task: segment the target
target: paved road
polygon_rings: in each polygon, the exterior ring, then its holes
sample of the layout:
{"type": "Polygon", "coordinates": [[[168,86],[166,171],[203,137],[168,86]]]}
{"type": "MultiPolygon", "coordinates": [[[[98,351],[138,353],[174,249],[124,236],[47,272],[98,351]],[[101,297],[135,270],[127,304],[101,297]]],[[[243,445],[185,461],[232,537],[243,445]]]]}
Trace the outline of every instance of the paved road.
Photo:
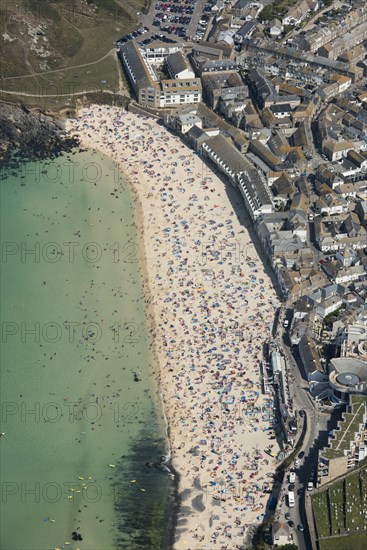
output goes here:
{"type": "MultiPolygon", "coordinates": [[[[195,11],[191,17],[191,21],[187,27],[187,37],[191,38],[195,35],[198,23],[200,19],[203,12],[203,9],[206,3],[206,0],[197,0],[197,2],[195,5],[195,11]]],[[[155,14],[157,11],[155,8],[156,0],[152,0],[148,14],[140,16],[141,24],[144,26],[146,26],[153,31],[153,34],[157,32],[160,33],[162,32],[159,27],[154,27],[152,24],[155,14]]],[[[181,40],[178,36],[174,34],[168,35],[171,38],[181,40]]]]}
{"type": "MultiPolygon", "coordinates": [[[[310,478],[310,473],[312,469],[316,467],[319,445],[325,445],[327,441],[329,414],[321,411],[310,396],[308,386],[304,372],[301,371],[294,355],[282,337],[278,337],[278,343],[280,348],[284,354],[289,374],[290,394],[293,400],[295,410],[300,410],[302,409],[306,411],[308,425],[305,437],[302,446],[305,456],[296,468],[297,481],[295,489],[296,499],[296,506],[290,511],[292,519],[296,525],[302,523],[305,529],[303,533],[299,532],[295,527],[293,534],[295,541],[298,546],[299,550],[308,550],[315,547],[315,535],[312,523],[312,516],[306,516],[305,503],[305,498],[310,499],[310,494],[307,490],[307,484],[310,478]],[[304,490],[303,496],[298,496],[297,492],[301,486],[304,490]],[[318,440],[318,446],[313,445],[316,440],[318,440]],[[310,518],[311,525],[309,527],[308,520],[310,518]]],[[[279,322],[281,323],[284,318],[282,314],[279,322]]]]}
{"type": "Polygon", "coordinates": [[[187,35],[189,38],[193,38],[195,36],[198,24],[201,18],[205,4],[206,4],[206,0],[198,0],[195,6],[195,10],[191,20],[187,28],[187,35]]]}

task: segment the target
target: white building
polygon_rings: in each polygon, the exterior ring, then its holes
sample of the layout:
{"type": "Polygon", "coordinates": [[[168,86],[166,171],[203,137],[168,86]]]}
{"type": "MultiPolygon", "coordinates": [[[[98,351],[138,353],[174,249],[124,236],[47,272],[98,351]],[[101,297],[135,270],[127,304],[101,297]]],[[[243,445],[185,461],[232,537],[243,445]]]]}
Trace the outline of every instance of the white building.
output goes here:
{"type": "Polygon", "coordinates": [[[158,65],[162,65],[165,61],[169,55],[173,55],[177,52],[182,51],[183,47],[183,44],[179,43],[168,44],[160,41],[156,41],[149,44],[141,47],[140,50],[144,58],[149,64],[158,65]]]}
{"type": "Polygon", "coordinates": [[[346,156],[349,150],[355,149],[354,143],[350,141],[342,140],[338,141],[332,140],[325,140],[322,145],[323,153],[327,156],[329,160],[334,161],[339,160],[346,156]]]}
{"type": "Polygon", "coordinates": [[[200,78],[176,78],[164,80],[160,80],[154,69],[154,64],[149,63],[142,51],[133,41],[132,41],[120,47],[120,56],[125,70],[136,93],[139,104],[154,109],[186,104],[195,104],[200,102],[202,98],[202,90],[200,78]]]}
{"type": "Polygon", "coordinates": [[[280,35],[283,31],[284,28],[280,20],[276,18],[277,19],[273,19],[269,24],[269,32],[272,37],[276,37],[280,35]]]}
{"type": "MultiPolygon", "coordinates": [[[[300,0],[297,4],[293,6],[288,10],[287,14],[283,17],[282,22],[284,26],[293,25],[299,25],[305,18],[309,12],[311,8],[310,7],[310,3],[306,0],[300,0]]],[[[317,8],[315,4],[318,6],[318,3],[314,2],[313,9],[317,8]]]]}
{"type": "Polygon", "coordinates": [[[319,304],[318,304],[316,308],[316,312],[321,318],[325,318],[326,317],[330,314],[334,312],[338,309],[343,305],[343,300],[340,296],[336,295],[334,295],[324,300],[319,304]]]}
{"type": "Polygon", "coordinates": [[[189,113],[187,114],[177,115],[173,120],[172,125],[173,129],[182,134],[187,134],[192,127],[195,126],[202,129],[202,121],[200,117],[193,113],[189,113]]]}

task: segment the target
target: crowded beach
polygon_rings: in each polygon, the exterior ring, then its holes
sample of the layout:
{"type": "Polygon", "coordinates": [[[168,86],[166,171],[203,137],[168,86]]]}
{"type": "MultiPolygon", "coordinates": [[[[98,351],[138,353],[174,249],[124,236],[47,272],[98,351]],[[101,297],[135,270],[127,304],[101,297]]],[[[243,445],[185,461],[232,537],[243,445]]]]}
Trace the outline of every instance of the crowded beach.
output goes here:
{"type": "Polygon", "coordinates": [[[95,105],[79,110],[78,119],[67,121],[68,132],[78,136],[82,145],[106,155],[118,165],[131,190],[140,240],[138,249],[145,280],[145,293],[152,351],[156,364],[157,379],[168,424],[172,463],[179,477],[180,506],[175,536],[175,546],[178,550],[209,548],[239,548],[253,527],[264,520],[279,448],[274,433],[274,397],[263,392],[261,379],[264,342],[270,337],[275,310],[279,304],[269,278],[246,229],[243,203],[240,195],[215,174],[203,160],[155,120],[113,107],[95,105]]]}

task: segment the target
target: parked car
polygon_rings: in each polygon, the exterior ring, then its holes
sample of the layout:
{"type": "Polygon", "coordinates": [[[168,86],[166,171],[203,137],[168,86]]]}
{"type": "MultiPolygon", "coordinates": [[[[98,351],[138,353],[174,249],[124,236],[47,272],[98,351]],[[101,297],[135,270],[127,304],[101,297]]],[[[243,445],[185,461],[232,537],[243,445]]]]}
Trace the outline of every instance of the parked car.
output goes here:
{"type": "Polygon", "coordinates": [[[305,454],[304,451],[302,451],[298,454],[298,458],[301,459],[303,458],[305,454]]]}
{"type": "Polygon", "coordinates": [[[298,530],[301,532],[304,532],[304,528],[303,524],[299,524],[298,526],[298,530]]]}

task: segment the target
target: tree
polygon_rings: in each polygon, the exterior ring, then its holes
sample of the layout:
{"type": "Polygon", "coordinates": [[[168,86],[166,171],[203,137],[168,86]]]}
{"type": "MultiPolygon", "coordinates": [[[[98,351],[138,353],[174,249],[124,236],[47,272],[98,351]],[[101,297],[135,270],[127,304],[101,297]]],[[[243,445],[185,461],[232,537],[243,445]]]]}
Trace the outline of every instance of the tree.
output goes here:
{"type": "Polygon", "coordinates": [[[268,21],[269,20],[273,18],[274,14],[275,13],[273,4],[268,4],[268,5],[264,7],[259,16],[262,22],[268,21]]]}

